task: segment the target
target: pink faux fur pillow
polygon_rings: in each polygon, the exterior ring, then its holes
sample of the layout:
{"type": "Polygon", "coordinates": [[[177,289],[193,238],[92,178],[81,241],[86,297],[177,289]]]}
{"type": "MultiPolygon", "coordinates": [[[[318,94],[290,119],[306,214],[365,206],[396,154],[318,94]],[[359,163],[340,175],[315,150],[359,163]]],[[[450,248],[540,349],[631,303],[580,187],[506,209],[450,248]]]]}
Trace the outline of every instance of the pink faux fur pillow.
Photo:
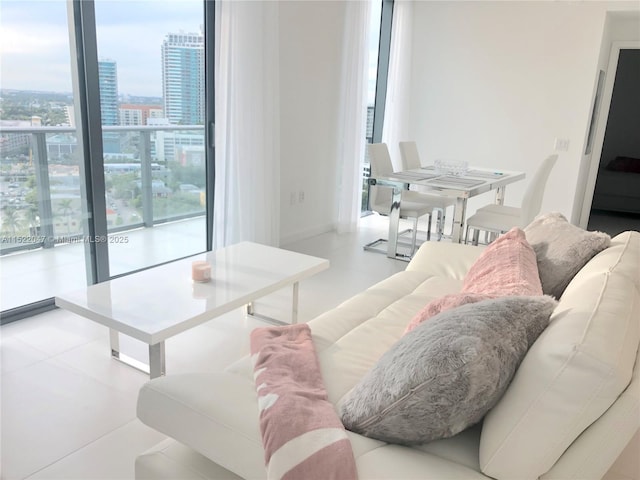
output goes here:
{"type": "Polygon", "coordinates": [[[466,304],[503,296],[530,296],[543,294],[537,264],[536,254],[527,241],[524,232],[519,228],[515,227],[505,234],[499,237],[486,248],[469,270],[464,280],[463,287],[460,293],[447,295],[436,299],[429,303],[414,317],[406,328],[405,333],[411,331],[422,322],[443,311],[466,304]]]}
{"type": "Polygon", "coordinates": [[[515,227],[499,237],[486,248],[469,270],[465,277],[462,292],[468,292],[494,294],[498,296],[517,295],[543,295],[537,264],[536,254],[528,242],[522,229],[515,227]]]}

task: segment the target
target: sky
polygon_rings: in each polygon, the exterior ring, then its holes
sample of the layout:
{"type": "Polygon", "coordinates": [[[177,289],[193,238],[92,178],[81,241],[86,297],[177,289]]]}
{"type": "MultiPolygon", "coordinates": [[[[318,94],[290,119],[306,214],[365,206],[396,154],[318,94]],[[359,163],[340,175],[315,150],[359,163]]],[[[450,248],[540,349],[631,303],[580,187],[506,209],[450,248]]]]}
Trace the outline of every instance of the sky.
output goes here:
{"type": "MultiPolygon", "coordinates": [[[[99,58],[108,58],[117,62],[119,93],[146,96],[162,96],[161,74],[161,45],[166,33],[189,32],[199,32],[203,21],[203,0],[95,0],[98,53],[99,58]]],[[[0,87],[12,89],[72,92],[69,35],[67,25],[67,0],[0,0],[0,87]]]]}
{"type": "MultiPolygon", "coordinates": [[[[117,61],[119,94],[162,97],[161,70],[161,45],[166,33],[199,32],[203,21],[203,0],[95,0],[97,33],[98,57],[117,61]]],[[[72,92],[69,35],[67,24],[67,0],[0,0],[0,87],[9,89],[66,92],[72,92]]],[[[374,73],[377,61],[377,43],[371,45],[370,73],[374,73]]],[[[380,17],[378,2],[374,2],[373,18],[380,17]]]]}

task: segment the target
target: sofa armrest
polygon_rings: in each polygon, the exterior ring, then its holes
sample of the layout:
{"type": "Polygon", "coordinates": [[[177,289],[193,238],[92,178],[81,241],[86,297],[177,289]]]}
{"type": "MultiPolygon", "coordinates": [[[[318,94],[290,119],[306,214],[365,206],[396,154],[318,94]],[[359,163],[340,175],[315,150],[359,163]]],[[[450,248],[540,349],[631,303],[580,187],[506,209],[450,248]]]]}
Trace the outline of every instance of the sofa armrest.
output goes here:
{"type": "Polygon", "coordinates": [[[446,242],[424,242],[416,253],[408,265],[406,271],[417,270],[438,277],[447,277],[459,280],[463,280],[466,274],[469,269],[479,256],[485,247],[446,242]]]}

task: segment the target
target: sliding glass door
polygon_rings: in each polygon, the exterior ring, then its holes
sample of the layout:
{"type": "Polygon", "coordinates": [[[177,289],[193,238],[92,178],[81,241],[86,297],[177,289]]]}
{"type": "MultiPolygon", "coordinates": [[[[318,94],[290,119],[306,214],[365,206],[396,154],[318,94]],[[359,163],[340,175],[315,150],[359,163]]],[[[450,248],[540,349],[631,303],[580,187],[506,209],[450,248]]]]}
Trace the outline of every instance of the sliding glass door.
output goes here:
{"type": "Polygon", "coordinates": [[[154,1],[88,0],[3,0],[1,21],[0,58],[2,65],[0,143],[0,267],[2,278],[0,309],[3,323],[51,306],[55,294],[207,250],[211,233],[211,198],[206,194],[213,191],[213,152],[209,136],[213,119],[212,65],[205,62],[205,50],[213,44],[204,31],[213,35],[213,1],[197,0],[154,1]]]}
{"type": "Polygon", "coordinates": [[[202,0],[182,0],[154,2],[152,8],[148,1],[95,0],[99,94],[102,117],[103,168],[104,174],[110,274],[117,275],[204,251],[206,247],[205,64],[204,9],[202,0]]]}
{"type": "Polygon", "coordinates": [[[87,218],[87,210],[81,196],[82,181],[80,171],[82,159],[78,152],[77,126],[75,120],[66,1],[30,2],[2,1],[0,50],[2,69],[1,83],[0,158],[0,269],[2,282],[0,305],[3,312],[21,310],[27,305],[52,297],[62,289],[80,288],[86,284],[87,275],[85,250],[82,245],[83,225],[87,218]]]}

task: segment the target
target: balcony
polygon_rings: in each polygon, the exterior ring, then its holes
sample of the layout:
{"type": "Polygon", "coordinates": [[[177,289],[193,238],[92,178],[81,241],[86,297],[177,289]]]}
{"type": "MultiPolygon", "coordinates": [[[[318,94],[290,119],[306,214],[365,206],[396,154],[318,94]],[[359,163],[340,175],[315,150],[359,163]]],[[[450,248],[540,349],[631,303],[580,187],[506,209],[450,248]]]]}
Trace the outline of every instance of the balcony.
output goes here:
{"type": "MultiPolygon", "coordinates": [[[[84,176],[83,165],[76,139],[76,129],[69,127],[5,127],[0,129],[0,255],[2,287],[0,307],[2,311],[54,296],[62,291],[83,287],[87,281],[87,246],[93,239],[87,235],[86,190],[81,183],[84,176]]],[[[204,126],[162,126],[103,127],[105,197],[108,232],[108,243],[110,275],[118,275],[203,251],[206,247],[204,126]]]]}

